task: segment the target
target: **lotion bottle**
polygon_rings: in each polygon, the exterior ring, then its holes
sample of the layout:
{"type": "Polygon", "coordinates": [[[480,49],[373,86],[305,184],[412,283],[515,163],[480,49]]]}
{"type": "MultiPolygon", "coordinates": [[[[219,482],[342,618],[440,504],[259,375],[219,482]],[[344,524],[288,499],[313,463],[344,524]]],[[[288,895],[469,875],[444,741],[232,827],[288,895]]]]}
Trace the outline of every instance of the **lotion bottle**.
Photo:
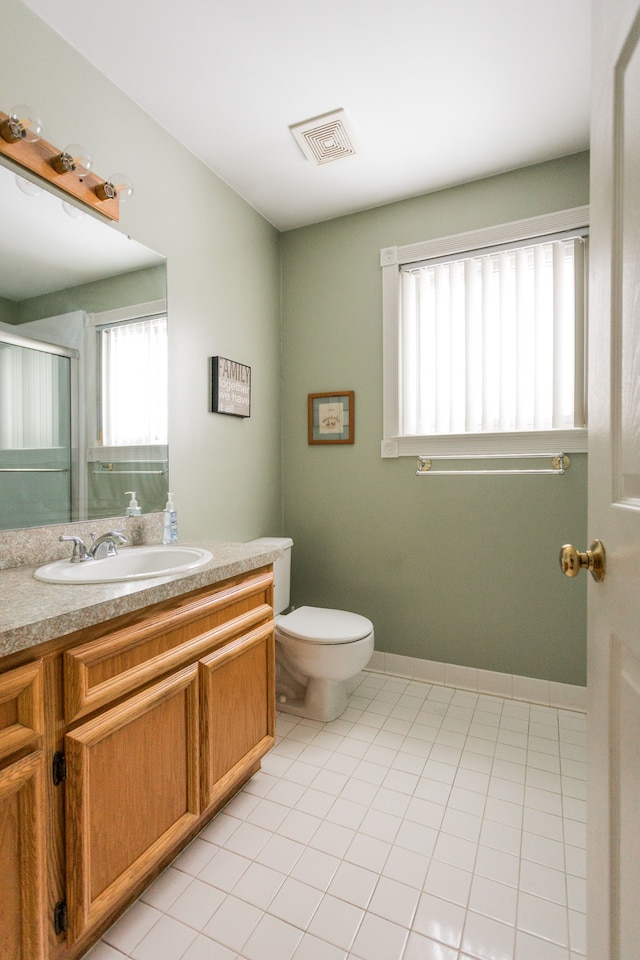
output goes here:
{"type": "Polygon", "coordinates": [[[177,516],[173,500],[173,495],[169,491],[167,501],[163,515],[163,535],[162,540],[163,544],[171,544],[177,542],[178,537],[177,522],[177,516]]]}
{"type": "Polygon", "coordinates": [[[136,499],[136,491],[126,491],[125,494],[131,497],[131,499],[126,510],[126,516],[137,516],[141,515],[141,510],[136,499]]]}

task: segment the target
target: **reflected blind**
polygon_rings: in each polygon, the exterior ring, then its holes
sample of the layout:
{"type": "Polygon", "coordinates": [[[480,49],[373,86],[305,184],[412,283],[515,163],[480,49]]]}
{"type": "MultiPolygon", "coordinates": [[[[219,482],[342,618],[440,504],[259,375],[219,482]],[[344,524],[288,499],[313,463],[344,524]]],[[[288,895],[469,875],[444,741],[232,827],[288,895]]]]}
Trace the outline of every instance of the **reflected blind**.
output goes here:
{"type": "Polygon", "coordinates": [[[60,413],[60,381],[63,363],[69,361],[56,355],[9,344],[0,344],[0,449],[32,449],[57,447],[62,445],[60,413]]]}
{"type": "Polygon", "coordinates": [[[98,327],[100,379],[100,401],[101,445],[167,444],[167,375],[167,316],[157,316],[134,321],[98,327]]]}
{"type": "Polygon", "coordinates": [[[484,251],[467,256],[405,265],[401,273],[400,388],[400,423],[402,436],[564,429],[583,426],[583,369],[585,238],[574,236],[484,251]]]}

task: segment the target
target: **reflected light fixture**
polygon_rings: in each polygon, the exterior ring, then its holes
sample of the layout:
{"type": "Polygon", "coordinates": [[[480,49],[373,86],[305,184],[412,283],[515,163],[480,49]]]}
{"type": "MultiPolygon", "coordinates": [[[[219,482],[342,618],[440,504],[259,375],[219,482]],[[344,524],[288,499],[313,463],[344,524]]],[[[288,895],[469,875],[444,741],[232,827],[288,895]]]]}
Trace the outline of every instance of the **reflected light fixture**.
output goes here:
{"type": "Polygon", "coordinates": [[[40,195],[43,189],[39,185],[28,179],[16,174],[15,179],[17,185],[21,192],[30,197],[36,197],[40,195]]]}
{"type": "Polygon", "coordinates": [[[26,143],[33,143],[40,139],[42,128],[42,122],[31,107],[25,104],[20,104],[11,108],[6,118],[0,124],[0,136],[9,143],[21,142],[26,143]]]}
{"type": "Polygon", "coordinates": [[[62,201],[62,206],[64,211],[70,218],[75,219],[80,219],[84,217],[85,213],[78,207],[71,203],[67,201],[62,201]]]}

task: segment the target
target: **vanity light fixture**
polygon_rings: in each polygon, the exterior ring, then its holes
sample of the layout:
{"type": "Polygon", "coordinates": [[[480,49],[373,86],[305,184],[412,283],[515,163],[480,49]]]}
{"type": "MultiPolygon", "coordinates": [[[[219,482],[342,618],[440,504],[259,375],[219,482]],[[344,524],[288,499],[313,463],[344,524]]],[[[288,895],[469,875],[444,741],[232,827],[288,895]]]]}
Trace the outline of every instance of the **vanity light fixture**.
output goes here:
{"type": "Polygon", "coordinates": [[[8,114],[0,122],[0,136],[8,143],[34,143],[39,140],[42,130],[42,122],[31,107],[25,104],[20,104],[11,108],[8,114]]]}
{"type": "Polygon", "coordinates": [[[59,174],[74,173],[79,177],[83,177],[88,173],[92,166],[92,159],[87,149],[79,144],[70,144],[59,154],[51,159],[51,164],[54,170],[59,174]]]}
{"type": "Polygon", "coordinates": [[[42,125],[40,120],[28,105],[17,105],[7,114],[0,111],[0,154],[8,158],[12,163],[29,171],[111,220],[118,221],[120,204],[132,194],[133,188],[130,180],[121,174],[112,174],[108,181],[101,178],[91,171],[92,161],[87,150],[79,144],[70,144],[63,150],[48,143],[40,137],[42,125]]]}
{"type": "Polygon", "coordinates": [[[100,200],[106,200],[117,199],[124,203],[133,193],[133,186],[130,180],[122,173],[112,173],[104,183],[99,184],[95,188],[95,193],[100,200]]]}

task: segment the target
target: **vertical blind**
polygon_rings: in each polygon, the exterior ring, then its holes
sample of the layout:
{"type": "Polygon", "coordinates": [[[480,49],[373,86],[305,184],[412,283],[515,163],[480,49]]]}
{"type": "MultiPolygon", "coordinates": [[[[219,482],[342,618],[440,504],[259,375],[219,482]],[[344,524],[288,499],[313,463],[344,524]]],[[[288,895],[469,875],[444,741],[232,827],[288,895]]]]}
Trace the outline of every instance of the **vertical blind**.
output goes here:
{"type": "Polygon", "coordinates": [[[168,361],[166,316],[157,316],[134,321],[98,327],[100,364],[100,422],[101,442],[103,446],[167,443],[167,387],[168,361]]]}
{"type": "Polygon", "coordinates": [[[51,448],[62,445],[60,412],[60,381],[66,372],[62,365],[69,363],[68,359],[49,353],[10,344],[0,344],[0,449],[28,449],[51,448]]]}
{"type": "Polygon", "coordinates": [[[400,385],[400,423],[403,436],[565,429],[583,425],[582,390],[583,379],[584,237],[571,237],[481,252],[468,256],[405,265],[401,270],[400,385]]]}

